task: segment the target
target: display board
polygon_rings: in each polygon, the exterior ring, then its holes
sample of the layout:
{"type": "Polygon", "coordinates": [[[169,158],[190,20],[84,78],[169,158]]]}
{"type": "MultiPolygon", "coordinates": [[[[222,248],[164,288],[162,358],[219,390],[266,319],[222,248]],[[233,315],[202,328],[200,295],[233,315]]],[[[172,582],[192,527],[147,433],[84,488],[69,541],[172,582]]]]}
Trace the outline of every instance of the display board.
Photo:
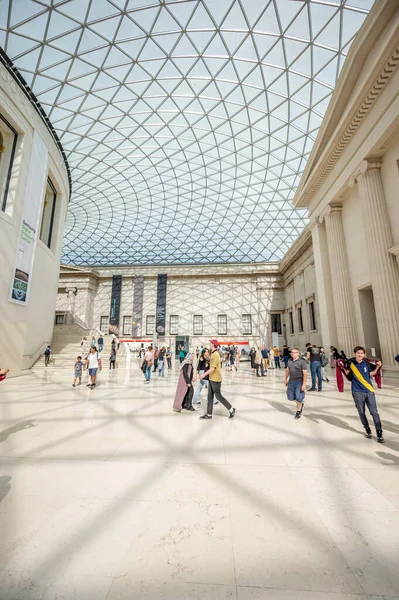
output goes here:
{"type": "Polygon", "coordinates": [[[23,203],[20,233],[19,238],[9,300],[21,305],[27,305],[32,282],[32,274],[42,206],[44,205],[44,198],[47,175],[47,168],[48,148],[36,130],[33,136],[32,147],[23,203]]]}

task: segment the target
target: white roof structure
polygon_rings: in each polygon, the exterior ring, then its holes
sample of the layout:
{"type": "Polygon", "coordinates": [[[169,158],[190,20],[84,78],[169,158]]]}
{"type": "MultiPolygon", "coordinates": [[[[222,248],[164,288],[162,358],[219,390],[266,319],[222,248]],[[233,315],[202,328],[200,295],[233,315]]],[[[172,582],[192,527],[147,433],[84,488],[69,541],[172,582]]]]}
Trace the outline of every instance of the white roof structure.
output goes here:
{"type": "Polygon", "coordinates": [[[293,209],[292,199],[349,48],[374,0],[154,0],[0,0],[0,43],[39,100],[61,140],[71,168],[73,189],[65,230],[63,261],[75,265],[127,265],[279,261],[306,225],[306,211],[293,209]]]}

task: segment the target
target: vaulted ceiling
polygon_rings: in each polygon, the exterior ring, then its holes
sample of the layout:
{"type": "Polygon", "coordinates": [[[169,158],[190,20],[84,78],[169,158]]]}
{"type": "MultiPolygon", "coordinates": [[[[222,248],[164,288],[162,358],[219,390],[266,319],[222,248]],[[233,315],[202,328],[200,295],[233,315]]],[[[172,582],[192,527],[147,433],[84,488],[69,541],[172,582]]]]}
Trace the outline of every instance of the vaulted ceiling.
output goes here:
{"type": "Polygon", "coordinates": [[[61,140],[71,168],[73,187],[64,237],[63,262],[94,265],[278,261],[301,232],[306,223],[306,212],[293,208],[292,199],[350,46],[374,0],[165,0],[0,0],[0,42],[42,104],[61,140]]]}

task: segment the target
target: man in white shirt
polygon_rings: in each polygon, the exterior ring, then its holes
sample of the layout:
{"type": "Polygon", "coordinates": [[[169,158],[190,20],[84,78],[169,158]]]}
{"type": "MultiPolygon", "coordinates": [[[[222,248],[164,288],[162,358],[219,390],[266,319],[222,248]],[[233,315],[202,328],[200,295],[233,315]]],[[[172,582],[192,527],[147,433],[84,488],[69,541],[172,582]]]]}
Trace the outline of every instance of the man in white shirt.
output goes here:
{"type": "Polygon", "coordinates": [[[90,351],[85,362],[85,368],[88,368],[91,381],[87,386],[94,390],[96,383],[96,379],[98,368],[101,372],[102,366],[101,356],[97,350],[95,346],[90,348],[90,351]]]}

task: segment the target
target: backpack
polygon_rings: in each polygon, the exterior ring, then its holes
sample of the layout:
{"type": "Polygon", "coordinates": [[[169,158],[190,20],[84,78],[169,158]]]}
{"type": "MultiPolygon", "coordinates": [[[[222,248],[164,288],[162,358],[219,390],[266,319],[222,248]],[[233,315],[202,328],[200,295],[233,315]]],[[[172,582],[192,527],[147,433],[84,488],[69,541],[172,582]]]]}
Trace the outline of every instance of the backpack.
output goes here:
{"type": "Polygon", "coordinates": [[[47,347],[44,353],[46,356],[47,356],[51,354],[51,352],[47,347]]]}

